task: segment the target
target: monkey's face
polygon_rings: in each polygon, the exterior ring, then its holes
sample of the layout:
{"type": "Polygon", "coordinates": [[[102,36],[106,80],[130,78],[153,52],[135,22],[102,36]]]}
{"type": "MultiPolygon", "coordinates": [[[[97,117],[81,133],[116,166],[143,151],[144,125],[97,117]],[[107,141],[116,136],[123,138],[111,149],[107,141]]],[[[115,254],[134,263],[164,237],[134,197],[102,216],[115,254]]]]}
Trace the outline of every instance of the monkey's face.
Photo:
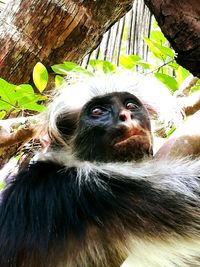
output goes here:
{"type": "Polygon", "coordinates": [[[81,111],[74,139],[74,150],[79,158],[91,161],[102,161],[107,162],[112,161],[128,161],[141,159],[152,154],[152,140],[149,116],[147,110],[137,97],[127,92],[118,92],[99,96],[94,98],[85,105],[81,111]]]}

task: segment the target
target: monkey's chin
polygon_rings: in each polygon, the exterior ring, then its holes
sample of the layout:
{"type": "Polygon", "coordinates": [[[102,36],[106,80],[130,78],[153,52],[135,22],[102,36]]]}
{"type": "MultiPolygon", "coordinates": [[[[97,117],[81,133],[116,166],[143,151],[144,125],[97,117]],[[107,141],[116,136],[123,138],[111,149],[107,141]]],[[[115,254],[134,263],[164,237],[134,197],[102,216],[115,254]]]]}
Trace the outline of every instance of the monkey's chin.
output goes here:
{"type": "Polygon", "coordinates": [[[123,159],[124,157],[124,159],[128,158],[128,160],[138,160],[143,158],[148,157],[152,155],[152,141],[149,135],[135,135],[122,139],[114,144],[115,156],[118,157],[118,156],[123,159]]]}
{"type": "Polygon", "coordinates": [[[135,145],[137,145],[137,147],[143,144],[144,144],[148,143],[147,144],[151,143],[150,137],[149,136],[145,134],[146,135],[137,134],[139,135],[132,135],[122,139],[116,141],[114,146],[118,146],[117,147],[121,146],[125,146],[130,144],[135,145]]]}
{"type": "Polygon", "coordinates": [[[130,141],[132,144],[133,141],[140,140],[141,139],[141,135],[133,135],[135,136],[128,137],[119,141],[118,140],[115,144],[115,146],[119,147],[117,146],[126,146],[130,141]]]}

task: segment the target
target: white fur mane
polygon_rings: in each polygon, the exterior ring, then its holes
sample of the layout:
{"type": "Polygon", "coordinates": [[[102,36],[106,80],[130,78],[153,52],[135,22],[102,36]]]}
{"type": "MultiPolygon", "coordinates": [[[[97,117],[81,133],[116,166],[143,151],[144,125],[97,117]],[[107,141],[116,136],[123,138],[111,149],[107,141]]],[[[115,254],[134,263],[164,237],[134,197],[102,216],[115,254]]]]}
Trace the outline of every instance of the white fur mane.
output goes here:
{"type": "Polygon", "coordinates": [[[68,113],[79,110],[90,100],[94,97],[114,92],[128,92],[136,96],[142,101],[144,105],[153,107],[159,115],[159,120],[163,121],[167,125],[172,120],[175,124],[179,124],[182,119],[182,115],[168,89],[160,82],[157,79],[140,75],[136,75],[129,73],[107,75],[100,77],[95,77],[84,79],[70,85],[64,85],[62,89],[60,90],[58,95],[50,106],[48,113],[48,126],[49,132],[55,136],[62,141],[62,137],[60,135],[56,125],[56,120],[59,115],[68,113]]]}

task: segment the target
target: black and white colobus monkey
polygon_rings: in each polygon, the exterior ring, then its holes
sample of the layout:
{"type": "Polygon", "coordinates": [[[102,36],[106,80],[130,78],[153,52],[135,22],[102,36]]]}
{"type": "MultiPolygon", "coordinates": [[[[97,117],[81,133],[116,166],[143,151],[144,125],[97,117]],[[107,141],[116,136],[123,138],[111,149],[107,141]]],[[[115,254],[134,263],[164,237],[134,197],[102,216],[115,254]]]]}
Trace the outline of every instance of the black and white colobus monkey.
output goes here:
{"type": "Polygon", "coordinates": [[[179,267],[200,266],[200,183],[199,179],[200,171],[200,161],[181,160],[173,161],[155,161],[151,159],[152,149],[152,139],[150,131],[150,123],[147,110],[139,99],[133,94],[134,88],[124,80],[122,84],[115,78],[101,79],[88,83],[84,82],[70,87],[58,96],[50,107],[47,118],[49,134],[53,140],[48,152],[36,156],[27,167],[21,170],[14,177],[2,194],[0,210],[0,267],[119,267],[130,253],[131,257],[131,267],[179,267]],[[79,93],[83,95],[78,102],[79,93]]]}

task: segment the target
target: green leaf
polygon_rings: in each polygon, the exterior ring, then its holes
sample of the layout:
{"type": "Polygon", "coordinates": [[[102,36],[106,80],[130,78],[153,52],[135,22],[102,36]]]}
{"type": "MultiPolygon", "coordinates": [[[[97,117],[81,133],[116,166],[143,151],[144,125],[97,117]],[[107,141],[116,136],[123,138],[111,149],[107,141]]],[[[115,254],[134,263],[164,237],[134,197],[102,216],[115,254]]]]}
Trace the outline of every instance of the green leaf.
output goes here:
{"type": "Polygon", "coordinates": [[[139,56],[135,55],[131,55],[127,56],[121,55],[120,58],[120,65],[126,69],[134,69],[136,65],[143,67],[144,69],[148,69],[151,68],[151,64],[150,64],[145,61],[139,56]]]}
{"type": "Polygon", "coordinates": [[[42,112],[46,110],[46,107],[42,105],[35,103],[26,103],[25,105],[24,103],[23,109],[34,110],[32,111],[42,112]]]}
{"type": "Polygon", "coordinates": [[[62,76],[58,75],[56,75],[55,78],[55,84],[56,88],[58,88],[62,86],[62,85],[66,83],[66,81],[62,76]]]}
{"type": "Polygon", "coordinates": [[[15,102],[15,93],[16,85],[11,84],[6,81],[5,80],[0,78],[0,95],[2,98],[3,99],[8,102],[12,104],[16,103],[15,102]]]}
{"type": "Polygon", "coordinates": [[[71,62],[65,62],[62,64],[56,64],[52,66],[51,67],[53,71],[57,74],[64,75],[72,74],[76,73],[81,74],[92,76],[93,76],[93,73],[92,73],[79,65],[75,63],[71,62]]]}
{"type": "Polygon", "coordinates": [[[166,43],[166,39],[162,32],[160,31],[162,30],[153,30],[150,32],[150,36],[149,39],[150,39],[157,42],[157,43],[164,44],[166,43]]]}
{"type": "Polygon", "coordinates": [[[102,62],[101,64],[102,60],[93,59],[89,61],[89,65],[96,71],[100,69],[102,69],[102,62]]]}
{"type": "Polygon", "coordinates": [[[195,92],[200,90],[200,85],[196,85],[191,88],[191,92],[195,92]]]}
{"type": "Polygon", "coordinates": [[[162,45],[154,41],[153,41],[146,37],[144,37],[144,39],[150,49],[155,56],[160,59],[164,61],[165,61],[167,56],[173,59],[175,54],[173,50],[170,48],[162,45]]]}
{"type": "Polygon", "coordinates": [[[33,89],[31,85],[27,84],[22,84],[18,86],[9,83],[2,79],[0,79],[0,119],[2,119],[8,111],[12,110],[12,112],[18,112],[16,111],[27,109],[41,112],[45,110],[47,108],[37,103],[40,101],[46,100],[47,98],[46,96],[35,94],[33,89]]]}
{"type": "Polygon", "coordinates": [[[176,128],[174,125],[168,132],[166,137],[169,138],[172,134],[173,133],[175,132],[176,128]]]}
{"type": "Polygon", "coordinates": [[[65,61],[64,64],[66,70],[71,71],[75,69],[76,67],[80,67],[81,66],[73,62],[67,61],[65,61]]]}
{"type": "Polygon", "coordinates": [[[174,61],[169,63],[168,66],[170,66],[173,70],[177,71],[179,67],[180,66],[176,63],[175,59],[174,61]]]}
{"type": "Polygon", "coordinates": [[[177,74],[176,72],[177,76],[177,80],[179,85],[181,85],[186,78],[190,75],[190,72],[181,66],[179,66],[177,70],[177,74]]]}
{"type": "Polygon", "coordinates": [[[156,73],[154,74],[156,78],[166,85],[170,90],[171,92],[175,92],[178,88],[178,84],[175,78],[172,77],[168,75],[159,73],[156,73]]]}
{"type": "Polygon", "coordinates": [[[72,71],[68,72],[71,74],[76,74],[80,75],[81,73],[81,75],[94,76],[94,74],[90,71],[89,71],[86,69],[80,66],[75,67],[72,71]]]}
{"type": "Polygon", "coordinates": [[[23,84],[16,86],[16,96],[23,95],[21,94],[26,95],[34,95],[35,93],[32,86],[28,84],[23,84]]]}
{"type": "Polygon", "coordinates": [[[4,110],[8,112],[12,109],[16,107],[14,106],[9,103],[8,103],[1,99],[1,96],[0,98],[0,110],[4,110]]]}
{"type": "Polygon", "coordinates": [[[106,74],[110,73],[114,73],[116,70],[116,66],[112,63],[108,61],[103,61],[103,72],[106,74]]]}
{"type": "Polygon", "coordinates": [[[3,119],[5,117],[6,113],[6,111],[2,111],[4,110],[0,111],[0,119],[3,119]]]}
{"type": "Polygon", "coordinates": [[[139,60],[141,61],[137,61],[136,64],[137,65],[138,65],[144,68],[145,69],[149,69],[153,66],[152,65],[143,60],[139,60]]]}
{"type": "Polygon", "coordinates": [[[45,96],[34,93],[34,91],[31,85],[27,84],[23,84],[19,86],[17,86],[16,91],[16,98],[18,105],[19,108],[23,110],[26,109],[28,109],[41,112],[42,110],[42,108],[34,105],[38,105],[41,106],[36,102],[42,101],[47,99],[47,97],[45,96]]]}
{"type": "Polygon", "coordinates": [[[38,62],[35,66],[33,70],[33,80],[35,85],[40,92],[41,93],[43,92],[47,85],[48,81],[48,72],[45,66],[40,62],[38,62]]]}
{"type": "Polygon", "coordinates": [[[95,59],[97,60],[91,60],[89,61],[89,65],[96,71],[103,71],[103,73],[112,73],[116,71],[116,65],[108,61],[101,60],[95,59]]]}
{"type": "Polygon", "coordinates": [[[121,55],[120,58],[120,65],[126,69],[134,69],[135,65],[140,61],[143,60],[140,56],[136,55],[131,55],[127,56],[121,55]]]}
{"type": "Polygon", "coordinates": [[[27,107],[27,105],[32,104],[34,104],[40,101],[46,100],[48,98],[45,96],[35,95],[29,96],[25,96],[23,94],[21,98],[19,98],[18,103],[18,107],[22,109],[26,109],[27,107]]]}
{"type": "Polygon", "coordinates": [[[128,58],[129,58],[133,61],[131,62],[137,62],[143,60],[140,56],[136,55],[129,55],[128,58]]]}
{"type": "Polygon", "coordinates": [[[37,94],[35,94],[33,89],[31,85],[27,84],[23,84],[16,87],[16,99],[18,104],[20,108],[23,108],[26,103],[31,102],[35,100],[35,95],[37,94]]]}
{"type": "Polygon", "coordinates": [[[16,92],[15,94],[16,85],[11,84],[4,80],[5,79],[0,78],[0,110],[4,110],[8,111],[16,105],[16,92]]]}
{"type": "Polygon", "coordinates": [[[53,71],[57,74],[63,75],[67,75],[68,73],[68,71],[64,64],[54,64],[56,65],[52,65],[51,67],[53,71]]]}

